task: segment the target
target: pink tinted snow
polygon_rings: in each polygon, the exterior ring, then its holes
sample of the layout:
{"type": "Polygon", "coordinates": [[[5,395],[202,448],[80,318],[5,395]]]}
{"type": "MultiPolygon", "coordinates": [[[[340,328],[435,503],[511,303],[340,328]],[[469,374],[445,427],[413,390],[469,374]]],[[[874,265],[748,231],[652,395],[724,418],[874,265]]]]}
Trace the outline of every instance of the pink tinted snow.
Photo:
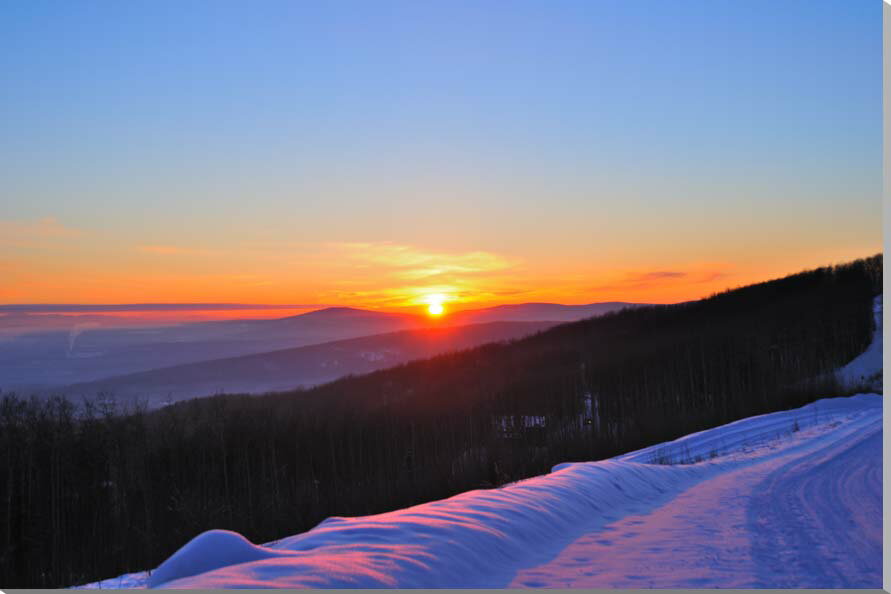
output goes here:
{"type": "Polygon", "coordinates": [[[574,465],[554,473],[499,489],[467,492],[449,499],[384,514],[357,518],[331,518],[307,533],[285,539],[264,548],[262,553],[277,551],[278,557],[232,565],[228,553],[220,558],[215,540],[232,538],[221,533],[195,547],[187,545],[158,568],[149,581],[149,586],[181,587],[255,587],[261,584],[276,587],[442,587],[447,586],[504,587],[519,566],[547,558],[578,534],[580,526],[593,527],[644,507],[704,476],[708,469],[692,467],[679,469],[607,462],[574,465]],[[201,560],[201,567],[192,574],[191,560],[201,560]],[[208,563],[222,568],[204,573],[208,563]],[[178,571],[168,571],[167,565],[176,563],[178,571]],[[178,572],[181,579],[171,581],[178,572]]]}

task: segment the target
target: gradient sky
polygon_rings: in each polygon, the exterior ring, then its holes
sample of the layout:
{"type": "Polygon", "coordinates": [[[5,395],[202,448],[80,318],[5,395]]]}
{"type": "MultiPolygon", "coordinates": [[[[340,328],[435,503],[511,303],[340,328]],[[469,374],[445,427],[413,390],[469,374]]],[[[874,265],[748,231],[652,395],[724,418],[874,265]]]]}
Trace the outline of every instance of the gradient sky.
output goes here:
{"type": "Polygon", "coordinates": [[[534,1],[330,2],[20,1],[0,7],[0,303],[238,302],[335,304],[393,309],[423,302],[429,293],[443,293],[458,307],[530,301],[680,301],[730,287],[881,251],[881,3],[871,0],[534,1]]]}

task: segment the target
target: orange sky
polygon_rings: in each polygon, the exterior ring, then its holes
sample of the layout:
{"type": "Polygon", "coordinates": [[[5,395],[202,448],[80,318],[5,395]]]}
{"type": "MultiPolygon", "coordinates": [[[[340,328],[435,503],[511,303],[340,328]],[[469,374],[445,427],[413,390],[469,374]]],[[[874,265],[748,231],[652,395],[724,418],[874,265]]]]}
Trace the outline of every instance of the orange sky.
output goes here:
{"type": "MultiPolygon", "coordinates": [[[[221,246],[198,246],[129,242],[124,238],[68,228],[52,218],[13,225],[7,223],[1,245],[5,248],[0,267],[6,281],[0,287],[0,303],[211,303],[304,304],[309,308],[336,305],[395,311],[423,311],[431,294],[444,295],[446,312],[507,303],[550,302],[573,304],[607,301],[671,303],[702,297],[724,289],[765,280],[804,269],[870,255],[882,249],[876,240],[847,246],[813,246],[769,252],[765,250],[715,249],[693,254],[689,246],[649,244],[647,250],[637,249],[591,257],[566,250],[553,254],[517,250],[501,252],[479,249],[437,249],[393,242],[246,242],[221,246]]],[[[239,315],[276,315],[273,311],[239,315]]]]}

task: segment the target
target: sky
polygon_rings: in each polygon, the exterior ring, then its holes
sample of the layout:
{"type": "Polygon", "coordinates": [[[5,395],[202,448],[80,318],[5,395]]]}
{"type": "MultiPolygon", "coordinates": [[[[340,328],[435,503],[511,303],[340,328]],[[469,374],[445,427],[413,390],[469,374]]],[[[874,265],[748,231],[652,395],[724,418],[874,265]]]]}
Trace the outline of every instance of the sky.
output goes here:
{"type": "Polygon", "coordinates": [[[453,309],[535,301],[586,303],[599,301],[676,302],[805,269],[881,252],[881,3],[868,0],[685,0],[631,3],[625,0],[364,2],[21,1],[3,3],[0,39],[0,303],[216,303],[345,305],[390,310],[420,307],[436,293],[453,309]]]}

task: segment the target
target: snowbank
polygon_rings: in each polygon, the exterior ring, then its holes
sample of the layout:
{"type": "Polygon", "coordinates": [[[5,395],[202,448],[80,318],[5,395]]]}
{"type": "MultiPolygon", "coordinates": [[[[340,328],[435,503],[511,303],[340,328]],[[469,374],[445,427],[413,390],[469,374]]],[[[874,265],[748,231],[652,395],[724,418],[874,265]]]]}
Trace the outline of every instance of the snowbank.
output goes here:
{"type": "Polygon", "coordinates": [[[715,428],[687,435],[670,442],[659,444],[619,456],[614,460],[654,464],[689,464],[741,451],[794,432],[875,408],[881,412],[882,403],[881,396],[874,394],[860,394],[853,397],[822,399],[800,408],[746,418],[715,428]]]}

